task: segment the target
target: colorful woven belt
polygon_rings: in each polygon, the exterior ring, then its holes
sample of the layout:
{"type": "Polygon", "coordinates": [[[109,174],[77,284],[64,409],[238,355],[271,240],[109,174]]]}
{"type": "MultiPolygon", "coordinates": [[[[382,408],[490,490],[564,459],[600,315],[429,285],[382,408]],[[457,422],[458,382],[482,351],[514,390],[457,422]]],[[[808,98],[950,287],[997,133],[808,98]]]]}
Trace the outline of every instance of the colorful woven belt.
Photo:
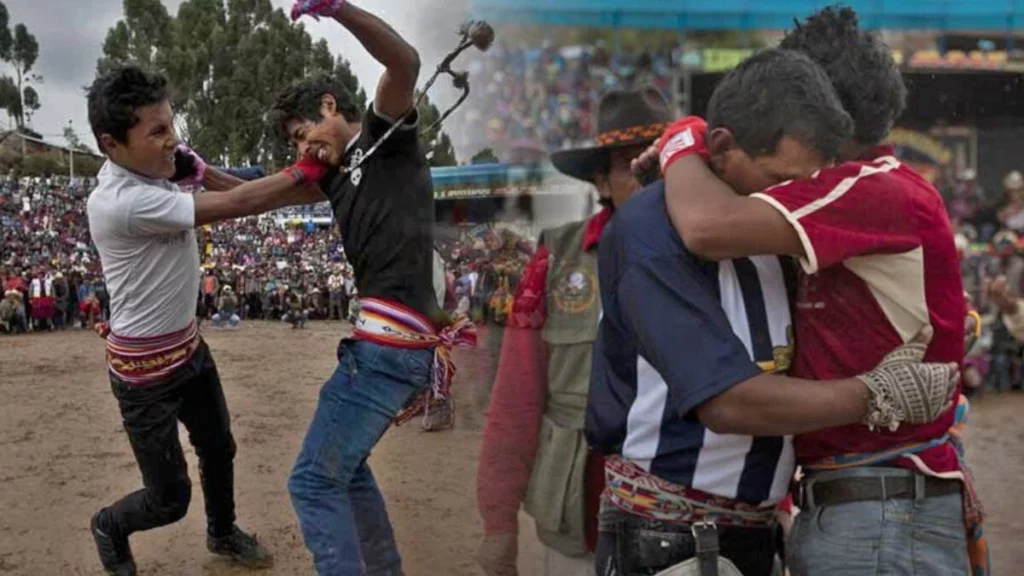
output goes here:
{"type": "Polygon", "coordinates": [[[719,525],[747,527],[765,527],[773,525],[775,521],[776,504],[764,505],[753,505],[714,495],[675,484],[648,473],[637,465],[619,456],[609,456],[605,463],[606,488],[603,496],[617,507],[632,514],[656,521],[691,524],[702,521],[712,521],[719,525]]]}

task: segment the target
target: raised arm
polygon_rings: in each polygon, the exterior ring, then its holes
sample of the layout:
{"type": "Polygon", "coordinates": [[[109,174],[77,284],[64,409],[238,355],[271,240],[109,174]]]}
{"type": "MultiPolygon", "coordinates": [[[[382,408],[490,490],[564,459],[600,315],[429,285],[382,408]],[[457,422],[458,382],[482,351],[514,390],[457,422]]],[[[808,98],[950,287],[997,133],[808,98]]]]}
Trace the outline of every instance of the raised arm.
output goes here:
{"type": "Polygon", "coordinates": [[[291,15],[294,21],[303,15],[331,17],[350,31],[375,60],[385,66],[385,71],[379,82],[374,99],[374,107],[377,113],[396,120],[412,108],[414,92],[419,73],[420,63],[418,52],[389,25],[379,18],[355,6],[346,0],[298,0],[293,7],[291,15]]]}

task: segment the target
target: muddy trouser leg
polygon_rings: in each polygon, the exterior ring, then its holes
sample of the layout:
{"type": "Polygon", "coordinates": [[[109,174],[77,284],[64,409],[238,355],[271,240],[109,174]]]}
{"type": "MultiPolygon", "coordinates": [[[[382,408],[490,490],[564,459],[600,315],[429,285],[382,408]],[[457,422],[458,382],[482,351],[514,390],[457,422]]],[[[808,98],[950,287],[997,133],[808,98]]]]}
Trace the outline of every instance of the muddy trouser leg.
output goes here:
{"type": "Polygon", "coordinates": [[[185,516],[191,499],[191,485],[178,435],[178,420],[184,400],[183,390],[189,381],[197,377],[195,369],[190,364],[180,368],[166,381],[146,386],[132,386],[114,376],[110,376],[112,390],[118,401],[125,429],[142,477],[143,488],[126,496],[100,512],[98,523],[100,529],[114,537],[122,536],[174,523],[185,516]]]}
{"type": "Polygon", "coordinates": [[[230,418],[217,368],[207,345],[202,342],[192,361],[197,365],[198,375],[185,385],[183,391],[183,403],[179,418],[189,432],[189,439],[195,450],[199,463],[201,484],[204,496],[208,533],[216,537],[230,534],[234,525],[235,515],[233,461],[236,453],[236,445],[230,429],[230,418]]]}

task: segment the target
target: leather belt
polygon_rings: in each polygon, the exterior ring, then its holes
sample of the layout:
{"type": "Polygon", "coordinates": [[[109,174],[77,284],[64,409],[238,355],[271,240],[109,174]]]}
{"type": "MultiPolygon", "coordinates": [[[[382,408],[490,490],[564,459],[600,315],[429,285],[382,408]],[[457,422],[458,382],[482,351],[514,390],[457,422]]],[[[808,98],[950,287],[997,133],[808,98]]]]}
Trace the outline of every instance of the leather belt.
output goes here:
{"type": "Polygon", "coordinates": [[[800,484],[797,492],[796,505],[802,509],[867,501],[881,501],[893,499],[921,499],[961,493],[961,482],[957,480],[942,479],[918,474],[908,476],[854,477],[815,481],[813,477],[804,479],[800,484]]]}

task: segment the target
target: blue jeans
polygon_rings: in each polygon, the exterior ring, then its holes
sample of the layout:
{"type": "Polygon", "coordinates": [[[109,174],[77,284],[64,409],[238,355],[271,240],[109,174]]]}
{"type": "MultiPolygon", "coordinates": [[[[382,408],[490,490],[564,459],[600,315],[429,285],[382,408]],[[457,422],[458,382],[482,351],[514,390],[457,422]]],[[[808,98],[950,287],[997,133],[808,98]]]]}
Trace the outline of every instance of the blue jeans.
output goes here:
{"type": "MultiPolygon", "coordinates": [[[[793,576],[868,576],[895,575],[962,576],[969,573],[966,537],[960,494],[926,498],[857,502],[801,510],[797,515],[786,546],[788,568],[793,576]]],[[[894,474],[903,475],[911,472],[890,468],[861,468],[840,472],[840,476],[894,474]]]]}
{"type": "Polygon", "coordinates": [[[240,317],[236,314],[226,314],[216,313],[211,319],[212,324],[216,327],[220,327],[227,323],[231,328],[237,328],[240,324],[240,317]]]}
{"type": "Polygon", "coordinates": [[[367,458],[398,412],[415,395],[429,386],[433,363],[433,350],[404,350],[356,340],[343,340],[339,347],[339,366],[322,388],[317,408],[288,483],[288,487],[306,545],[312,552],[317,573],[323,576],[401,576],[401,563],[382,495],[368,466],[367,458]]]}

